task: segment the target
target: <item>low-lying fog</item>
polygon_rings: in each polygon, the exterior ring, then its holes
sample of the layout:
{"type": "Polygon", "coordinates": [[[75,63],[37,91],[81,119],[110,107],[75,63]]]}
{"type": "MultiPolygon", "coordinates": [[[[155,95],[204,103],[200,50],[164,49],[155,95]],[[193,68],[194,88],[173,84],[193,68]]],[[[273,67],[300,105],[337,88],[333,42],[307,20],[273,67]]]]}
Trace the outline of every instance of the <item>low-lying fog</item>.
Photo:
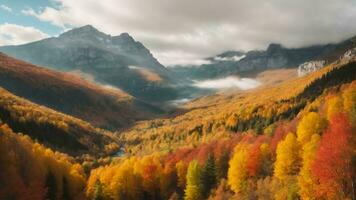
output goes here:
{"type": "Polygon", "coordinates": [[[240,78],[233,76],[223,78],[199,81],[194,81],[193,86],[206,89],[218,89],[216,90],[222,89],[237,88],[242,90],[246,90],[255,88],[261,85],[261,83],[260,82],[253,79],[247,78],[240,78]]]}
{"type": "Polygon", "coordinates": [[[185,95],[181,96],[182,97],[175,100],[170,101],[171,105],[178,106],[186,103],[198,97],[208,95],[220,90],[235,89],[246,90],[253,89],[263,84],[255,79],[247,78],[240,78],[236,76],[228,76],[228,77],[216,79],[197,80],[193,80],[189,85],[189,86],[193,86],[196,90],[191,90],[185,91],[185,95]]]}

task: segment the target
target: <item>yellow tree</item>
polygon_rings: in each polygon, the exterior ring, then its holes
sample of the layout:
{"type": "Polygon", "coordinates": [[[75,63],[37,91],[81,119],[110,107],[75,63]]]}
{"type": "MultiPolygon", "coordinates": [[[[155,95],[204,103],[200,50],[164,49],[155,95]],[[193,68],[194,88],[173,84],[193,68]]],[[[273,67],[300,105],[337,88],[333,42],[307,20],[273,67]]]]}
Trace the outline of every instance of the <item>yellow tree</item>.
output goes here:
{"type": "Polygon", "coordinates": [[[278,144],[276,152],[277,153],[276,157],[274,172],[275,177],[281,180],[285,180],[289,175],[294,175],[298,172],[300,159],[299,156],[299,145],[297,140],[294,134],[289,132],[285,139],[278,144]]]}
{"type": "Polygon", "coordinates": [[[311,113],[306,114],[299,123],[298,125],[297,132],[297,139],[300,144],[303,145],[308,142],[310,141],[312,135],[316,134],[320,134],[323,130],[326,125],[326,121],[322,118],[318,114],[314,112],[309,112],[311,113]]]}
{"type": "Polygon", "coordinates": [[[311,164],[315,157],[316,151],[318,147],[320,139],[320,137],[318,134],[314,134],[311,138],[311,140],[303,146],[302,163],[302,165],[298,178],[299,194],[302,200],[311,200],[315,199],[315,187],[317,183],[315,181],[312,176],[311,171],[311,164]]]}
{"type": "Polygon", "coordinates": [[[343,109],[343,102],[341,97],[340,96],[336,96],[327,101],[327,117],[329,121],[332,119],[335,114],[340,113],[343,109]]]}
{"type": "Polygon", "coordinates": [[[345,89],[345,90],[342,95],[343,97],[344,103],[343,101],[343,106],[346,112],[349,113],[350,118],[351,122],[351,124],[356,125],[356,84],[354,84],[350,86],[350,88],[345,89]]]}
{"type": "Polygon", "coordinates": [[[198,200],[201,198],[200,183],[201,168],[199,165],[198,161],[194,160],[190,162],[187,173],[187,178],[186,176],[187,181],[187,185],[185,191],[185,195],[184,199],[187,200],[198,200]]]}
{"type": "Polygon", "coordinates": [[[235,193],[239,193],[243,191],[243,190],[247,185],[247,177],[248,177],[246,164],[247,160],[247,148],[245,144],[240,144],[235,147],[235,151],[233,156],[229,163],[228,176],[228,184],[235,193]]]}

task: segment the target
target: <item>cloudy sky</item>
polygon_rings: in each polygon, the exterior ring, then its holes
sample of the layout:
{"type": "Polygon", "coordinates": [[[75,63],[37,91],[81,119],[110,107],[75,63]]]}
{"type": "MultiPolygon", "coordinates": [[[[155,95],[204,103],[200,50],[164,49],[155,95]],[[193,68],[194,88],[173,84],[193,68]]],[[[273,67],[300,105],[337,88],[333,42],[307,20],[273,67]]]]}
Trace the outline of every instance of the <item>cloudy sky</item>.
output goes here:
{"type": "Polygon", "coordinates": [[[308,45],[341,41],[356,34],[356,0],[84,0],[0,0],[0,45],[19,44],[57,35],[71,28],[89,24],[108,34],[117,35],[123,32],[127,32],[148,47],[159,60],[165,65],[192,63],[199,63],[202,58],[220,53],[226,50],[239,50],[264,49],[271,42],[280,43],[288,47],[298,47],[308,45]]]}

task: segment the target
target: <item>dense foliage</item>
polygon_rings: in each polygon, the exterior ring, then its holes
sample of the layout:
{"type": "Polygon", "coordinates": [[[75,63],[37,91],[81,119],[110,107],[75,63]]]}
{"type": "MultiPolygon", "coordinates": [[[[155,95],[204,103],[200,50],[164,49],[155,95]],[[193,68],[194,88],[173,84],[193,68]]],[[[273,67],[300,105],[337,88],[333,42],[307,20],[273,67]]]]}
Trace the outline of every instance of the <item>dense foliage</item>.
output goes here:
{"type": "Polygon", "coordinates": [[[356,79],[356,62],[333,64],[305,77],[295,79],[285,82],[274,87],[257,89],[257,90],[229,96],[221,95],[211,96],[199,99],[195,101],[188,106],[191,111],[173,118],[154,120],[140,123],[132,128],[120,134],[121,139],[125,145],[128,152],[136,154],[160,151],[168,152],[183,146],[193,146],[219,138],[226,138],[230,136],[232,132],[245,132],[252,129],[258,134],[262,134],[264,130],[273,127],[275,123],[284,120],[288,121],[294,119],[303,108],[311,103],[326,90],[344,83],[348,83],[356,79]]]}
{"type": "Polygon", "coordinates": [[[0,87],[0,119],[16,132],[21,132],[28,135],[32,138],[54,149],[74,155],[79,155],[83,153],[98,154],[100,153],[104,155],[117,150],[118,146],[115,141],[111,136],[110,132],[100,129],[94,127],[89,123],[71,116],[60,113],[43,106],[38,105],[16,96],[5,90],[0,87]]]}
{"type": "MultiPolygon", "coordinates": [[[[206,108],[197,107],[189,112],[171,119],[157,120],[138,125],[121,136],[122,142],[126,142],[125,155],[118,158],[109,158],[106,163],[94,169],[87,168],[85,163],[76,165],[69,156],[50,150],[21,134],[15,134],[6,124],[0,127],[0,171],[6,173],[0,173],[0,198],[15,199],[77,199],[84,198],[98,200],[155,199],[182,199],[191,200],[214,199],[275,199],[279,200],[294,199],[351,199],[355,198],[356,123],[356,96],[355,63],[334,65],[312,75],[294,80],[272,88],[265,88],[262,96],[259,90],[233,97],[206,108]],[[85,173],[83,167],[87,169],[87,178],[85,173]]],[[[10,110],[25,117],[27,112],[19,112],[17,104],[9,104],[10,110]]],[[[35,109],[33,104],[27,103],[24,109],[35,109]]],[[[39,120],[38,116],[34,115],[25,120],[39,120]]],[[[61,120],[67,123],[65,116],[55,115],[65,117],[61,120]]]]}
{"type": "Polygon", "coordinates": [[[27,136],[16,134],[5,124],[0,124],[0,199],[24,199],[28,200],[45,199],[84,199],[84,195],[83,190],[85,186],[86,177],[80,164],[75,164],[71,158],[58,152],[55,152],[32,140],[27,136]]]}
{"type": "Polygon", "coordinates": [[[350,122],[355,117],[356,97],[356,82],[337,88],[333,88],[310,104],[292,122],[277,123],[274,131],[265,130],[262,135],[257,135],[254,131],[233,135],[229,140],[221,139],[204,144],[189,148],[182,148],[168,154],[163,153],[143,156],[134,156],[114,162],[110,165],[96,169],[90,175],[87,188],[87,195],[91,198],[100,196],[104,199],[178,199],[182,198],[191,200],[208,198],[217,199],[281,199],[352,199],[354,194],[353,181],[355,177],[354,169],[355,151],[355,125],[350,122]],[[333,100],[339,98],[338,110],[335,112],[333,100]],[[292,125],[286,129],[286,124],[292,125]],[[101,190],[97,190],[100,184],[101,190]]]}

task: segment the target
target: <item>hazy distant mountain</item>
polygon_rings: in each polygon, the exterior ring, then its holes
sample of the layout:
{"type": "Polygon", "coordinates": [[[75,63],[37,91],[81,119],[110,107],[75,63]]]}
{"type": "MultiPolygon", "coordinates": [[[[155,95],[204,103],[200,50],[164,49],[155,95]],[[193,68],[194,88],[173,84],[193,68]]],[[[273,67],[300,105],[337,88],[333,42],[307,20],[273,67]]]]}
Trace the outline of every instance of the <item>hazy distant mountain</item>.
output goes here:
{"type": "Polygon", "coordinates": [[[172,68],[172,71],[176,73],[177,76],[186,77],[193,79],[208,79],[227,76],[233,74],[242,75],[251,74],[251,72],[259,72],[268,69],[288,67],[296,67],[305,62],[313,60],[323,60],[327,63],[334,61],[344,54],[347,50],[356,46],[356,37],[354,37],[337,44],[316,45],[311,47],[297,48],[288,48],[284,47],[280,44],[270,44],[266,50],[242,52],[240,51],[228,51],[213,57],[207,58],[206,60],[211,63],[197,66],[176,66],[172,68]]]}
{"type": "Polygon", "coordinates": [[[139,42],[134,40],[127,32],[117,36],[111,36],[101,32],[89,25],[73,29],[58,36],[22,45],[0,47],[0,51],[20,59],[36,64],[63,71],[75,71],[83,74],[92,76],[98,81],[105,84],[116,86],[139,98],[150,101],[162,101],[172,99],[177,95],[175,93],[169,85],[172,79],[168,70],[156,60],[147,48],[139,42]]]}

